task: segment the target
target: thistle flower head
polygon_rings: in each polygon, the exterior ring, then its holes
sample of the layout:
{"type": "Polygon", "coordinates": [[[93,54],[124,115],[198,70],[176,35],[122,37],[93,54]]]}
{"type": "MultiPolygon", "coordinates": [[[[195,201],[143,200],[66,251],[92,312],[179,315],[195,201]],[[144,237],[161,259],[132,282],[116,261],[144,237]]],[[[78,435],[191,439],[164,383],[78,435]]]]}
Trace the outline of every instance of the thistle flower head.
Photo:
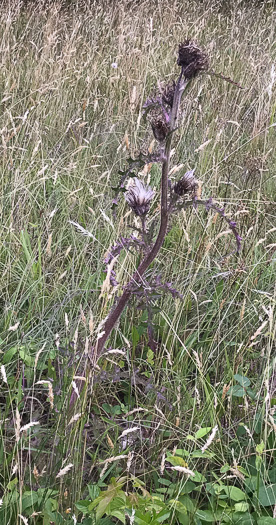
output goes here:
{"type": "Polygon", "coordinates": [[[135,178],[134,183],[129,189],[125,195],[125,198],[129,205],[137,216],[143,216],[147,214],[149,210],[151,201],[154,195],[154,191],[150,187],[145,185],[141,180],[135,178]]]}
{"type": "Polygon", "coordinates": [[[179,66],[183,67],[183,72],[186,79],[190,79],[196,76],[200,71],[205,71],[208,67],[208,58],[206,54],[198,47],[196,43],[188,39],[183,42],[179,44],[178,58],[177,62],[179,66]]]}
{"type": "Polygon", "coordinates": [[[185,173],[185,175],[174,185],[173,189],[175,193],[179,196],[183,196],[194,191],[197,186],[197,181],[195,177],[194,178],[194,173],[195,169],[194,169],[185,173]]]}

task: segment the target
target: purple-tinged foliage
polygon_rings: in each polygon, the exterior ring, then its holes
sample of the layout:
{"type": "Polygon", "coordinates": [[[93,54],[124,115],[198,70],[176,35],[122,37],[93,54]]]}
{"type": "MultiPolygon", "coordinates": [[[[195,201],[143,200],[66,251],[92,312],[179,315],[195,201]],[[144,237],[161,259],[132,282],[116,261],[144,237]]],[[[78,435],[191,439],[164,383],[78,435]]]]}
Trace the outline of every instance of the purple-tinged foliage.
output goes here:
{"type": "MultiPolygon", "coordinates": [[[[118,186],[113,188],[117,195],[120,192],[125,192],[126,190],[124,186],[125,181],[128,177],[132,178],[136,176],[137,172],[142,169],[148,164],[159,163],[164,161],[164,153],[162,149],[160,149],[153,153],[149,153],[146,155],[140,151],[138,158],[134,159],[130,157],[127,159],[128,167],[124,170],[119,170],[120,180],[118,186]]],[[[115,203],[118,204],[118,202],[115,203]]]]}
{"type": "MultiPolygon", "coordinates": [[[[119,255],[123,249],[129,250],[132,247],[136,249],[146,248],[144,241],[133,234],[129,238],[122,237],[118,240],[116,244],[112,246],[108,254],[104,260],[104,264],[106,265],[104,272],[107,273],[108,269],[107,267],[115,257],[119,255]]],[[[116,280],[116,272],[112,269],[110,276],[110,284],[115,287],[119,284],[116,280]]]]}
{"type": "Polygon", "coordinates": [[[138,297],[142,297],[146,296],[148,300],[152,300],[160,298],[160,290],[171,293],[174,298],[178,298],[183,299],[183,295],[172,286],[174,285],[170,282],[162,283],[160,274],[150,278],[150,282],[144,278],[142,283],[140,283],[137,287],[136,283],[133,283],[132,292],[134,296],[138,297]]]}
{"type": "Polygon", "coordinates": [[[228,224],[234,235],[236,240],[237,249],[237,253],[240,251],[242,238],[238,233],[237,229],[237,225],[236,222],[228,218],[225,214],[225,208],[220,208],[216,205],[213,203],[213,199],[209,198],[205,203],[206,210],[208,211],[212,209],[218,213],[228,224]]]}

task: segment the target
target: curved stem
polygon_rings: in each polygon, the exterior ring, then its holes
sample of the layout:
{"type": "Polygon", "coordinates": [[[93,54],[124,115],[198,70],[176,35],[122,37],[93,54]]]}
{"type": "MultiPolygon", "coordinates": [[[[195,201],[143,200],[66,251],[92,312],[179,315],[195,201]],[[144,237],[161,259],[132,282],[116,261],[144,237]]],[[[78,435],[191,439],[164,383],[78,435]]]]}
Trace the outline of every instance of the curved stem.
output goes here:
{"type": "Polygon", "coordinates": [[[162,165],[161,195],[160,228],[154,245],[152,249],[145,257],[134,274],[126,287],[115,308],[109,314],[104,324],[101,336],[97,342],[95,356],[101,353],[108,338],[114,326],[120,317],[132,293],[132,282],[139,283],[143,275],[157,255],[163,244],[167,230],[168,222],[168,178],[171,149],[172,135],[175,128],[181,96],[188,82],[186,79],[182,80],[183,70],[176,85],[173,104],[170,117],[170,131],[167,137],[165,148],[164,159],[162,165]]]}

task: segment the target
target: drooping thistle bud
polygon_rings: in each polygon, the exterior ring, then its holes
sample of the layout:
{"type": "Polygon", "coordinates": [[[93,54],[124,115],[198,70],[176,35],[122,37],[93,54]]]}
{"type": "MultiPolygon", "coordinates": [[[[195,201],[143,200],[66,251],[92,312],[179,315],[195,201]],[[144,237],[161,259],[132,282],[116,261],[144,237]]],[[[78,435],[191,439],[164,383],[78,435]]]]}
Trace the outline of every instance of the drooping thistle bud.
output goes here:
{"type": "Polygon", "coordinates": [[[188,39],[183,42],[179,44],[178,58],[177,62],[179,66],[183,67],[183,72],[186,79],[190,79],[196,76],[199,72],[207,70],[208,66],[208,58],[206,54],[198,47],[196,43],[188,39]]]}
{"type": "Polygon", "coordinates": [[[163,103],[167,104],[172,109],[174,97],[176,85],[175,81],[173,79],[173,81],[165,86],[162,91],[162,99],[163,103]]]}
{"type": "Polygon", "coordinates": [[[166,116],[163,111],[158,110],[156,111],[152,111],[150,117],[150,121],[155,139],[159,142],[164,142],[169,132],[169,125],[168,118],[166,118],[166,116]]]}
{"type": "Polygon", "coordinates": [[[173,189],[175,193],[179,196],[183,196],[192,192],[196,189],[198,185],[197,182],[196,178],[194,177],[194,173],[195,169],[194,169],[185,173],[185,175],[174,185],[173,189]]]}
{"type": "Polygon", "coordinates": [[[147,214],[149,210],[152,198],[154,197],[154,191],[150,187],[145,185],[141,180],[135,178],[134,183],[128,190],[125,195],[125,198],[129,205],[131,207],[135,214],[141,217],[147,214]]]}

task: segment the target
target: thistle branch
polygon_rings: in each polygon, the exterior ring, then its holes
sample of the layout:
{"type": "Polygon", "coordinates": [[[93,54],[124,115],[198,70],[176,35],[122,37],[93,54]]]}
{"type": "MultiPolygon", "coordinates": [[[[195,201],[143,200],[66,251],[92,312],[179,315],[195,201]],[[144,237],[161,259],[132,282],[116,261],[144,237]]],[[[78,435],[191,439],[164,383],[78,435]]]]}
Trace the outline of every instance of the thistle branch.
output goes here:
{"type": "Polygon", "coordinates": [[[161,197],[160,224],[158,235],[150,252],[148,252],[129,282],[126,287],[115,308],[109,314],[105,322],[95,348],[95,358],[101,353],[112,330],[119,319],[131,296],[133,283],[138,284],[141,280],[144,273],[156,257],[163,244],[167,230],[169,213],[168,212],[168,178],[172,139],[173,131],[175,130],[179,107],[183,92],[190,79],[183,78],[183,67],[175,88],[173,103],[170,115],[169,128],[169,132],[166,139],[164,155],[162,162],[161,197]]]}

